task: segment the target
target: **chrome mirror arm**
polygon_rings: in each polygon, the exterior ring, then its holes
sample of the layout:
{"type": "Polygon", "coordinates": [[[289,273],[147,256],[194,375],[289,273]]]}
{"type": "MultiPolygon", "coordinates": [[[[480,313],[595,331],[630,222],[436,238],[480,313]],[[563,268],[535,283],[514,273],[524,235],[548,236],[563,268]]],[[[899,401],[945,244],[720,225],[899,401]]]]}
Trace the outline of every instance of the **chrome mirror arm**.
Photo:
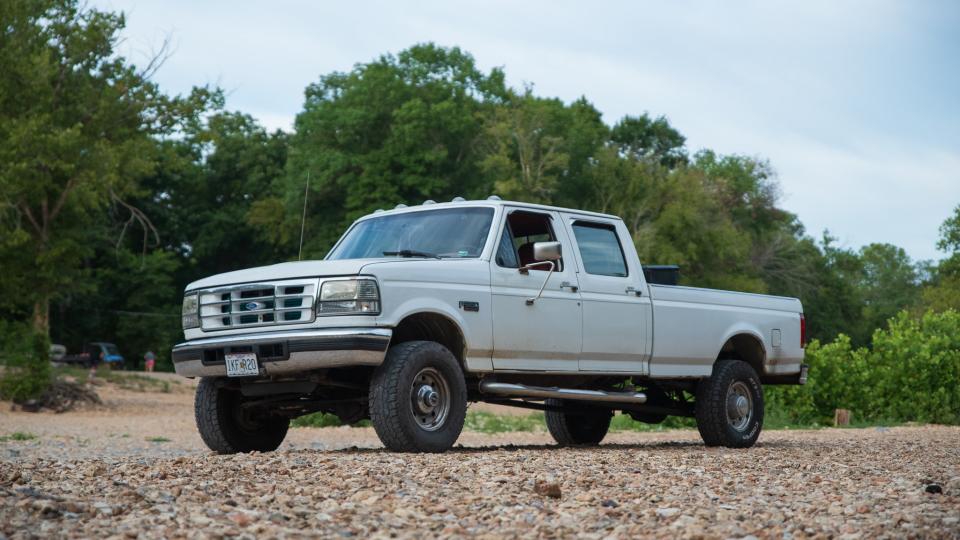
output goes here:
{"type": "Polygon", "coordinates": [[[545,264],[549,264],[550,268],[546,277],[536,297],[527,298],[525,302],[528,306],[534,305],[535,301],[540,298],[544,289],[556,267],[555,261],[539,261],[520,268],[521,271],[528,270],[532,267],[545,264]]]}

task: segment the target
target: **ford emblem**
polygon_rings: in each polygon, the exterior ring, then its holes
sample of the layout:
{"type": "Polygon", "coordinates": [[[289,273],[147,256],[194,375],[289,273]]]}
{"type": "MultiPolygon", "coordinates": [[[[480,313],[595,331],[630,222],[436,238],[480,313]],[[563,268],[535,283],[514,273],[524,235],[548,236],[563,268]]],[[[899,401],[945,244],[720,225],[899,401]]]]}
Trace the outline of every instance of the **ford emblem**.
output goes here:
{"type": "Polygon", "coordinates": [[[260,302],[251,302],[244,304],[243,308],[247,311],[251,311],[261,309],[265,307],[265,304],[260,302]]]}

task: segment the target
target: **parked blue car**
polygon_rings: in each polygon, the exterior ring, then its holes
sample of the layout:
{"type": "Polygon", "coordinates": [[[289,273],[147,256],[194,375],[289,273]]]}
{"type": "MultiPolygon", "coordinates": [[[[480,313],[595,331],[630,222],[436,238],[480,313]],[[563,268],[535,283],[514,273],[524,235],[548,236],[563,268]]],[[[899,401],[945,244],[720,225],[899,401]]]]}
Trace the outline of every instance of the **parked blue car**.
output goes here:
{"type": "Polygon", "coordinates": [[[89,367],[100,358],[102,353],[102,364],[108,366],[113,369],[123,369],[125,365],[125,359],[120,353],[116,345],[112,343],[104,342],[91,342],[84,345],[83,351],[79,354],[72,354],[64,355],[54,361],[59,363],[74,364],[80,364],[89,367]]]}

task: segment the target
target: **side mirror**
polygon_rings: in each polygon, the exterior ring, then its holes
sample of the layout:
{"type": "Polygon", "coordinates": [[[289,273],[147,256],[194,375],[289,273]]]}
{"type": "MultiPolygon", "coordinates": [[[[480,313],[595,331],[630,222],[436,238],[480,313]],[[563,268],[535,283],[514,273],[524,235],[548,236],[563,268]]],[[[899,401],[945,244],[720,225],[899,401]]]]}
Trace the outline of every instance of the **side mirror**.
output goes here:
{"type": "Polygon", "coordinates": [[[520,268],[521,273],[527,273],[529,269],[535,266],[549,265],[549,270],[543,283],[536,297],[527,298],[525,302],[527,306],[532,306],[536,300],[540,298],[545,287],[556,267],[555,261],[560,260],[562,255],[562,244],[559,242],[535,242],[533,248],[533,255],[536,262],[530,264],[520,268]]]}
{"type": "Polygon", "coordinates": [[[534,243],[533,250],[534,259],[537,261],[554,261],[559,260],[562,256],[562,243],[554,241],[552,242],[538,242],[534,243]]]}

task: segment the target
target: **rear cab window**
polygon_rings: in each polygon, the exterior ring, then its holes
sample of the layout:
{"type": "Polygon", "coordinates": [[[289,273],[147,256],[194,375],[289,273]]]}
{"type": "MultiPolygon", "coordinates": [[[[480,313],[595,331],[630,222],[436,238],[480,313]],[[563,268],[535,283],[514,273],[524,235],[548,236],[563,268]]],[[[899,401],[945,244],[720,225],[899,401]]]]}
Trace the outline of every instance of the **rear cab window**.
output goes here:
{"type": "Polygon", "coordinates": [[[623,249],[613,225],[588,221],[578,220],[573,223],[572,228],[584,267],[584,271],[590,274],[617,277],[628,277],[629,273],[623,249]]]}

